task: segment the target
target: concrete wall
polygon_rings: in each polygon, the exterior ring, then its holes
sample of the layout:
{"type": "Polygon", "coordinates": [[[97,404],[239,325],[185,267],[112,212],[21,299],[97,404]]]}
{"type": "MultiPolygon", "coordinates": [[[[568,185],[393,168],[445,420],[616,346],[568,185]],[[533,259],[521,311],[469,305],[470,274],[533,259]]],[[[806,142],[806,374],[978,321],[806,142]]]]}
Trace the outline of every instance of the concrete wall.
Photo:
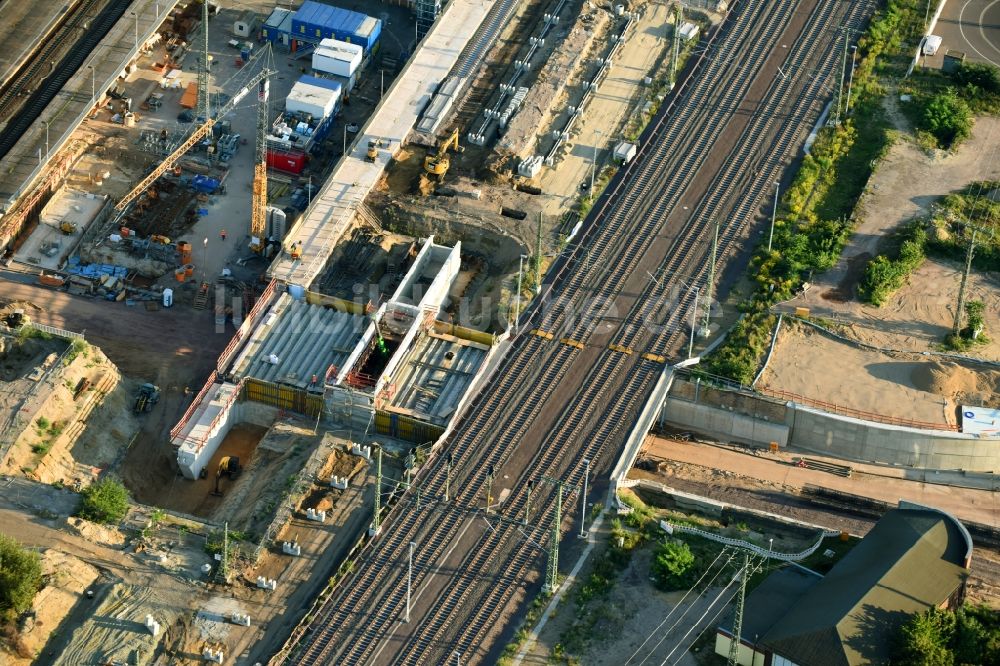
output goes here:
{"type": "Polygon", "coordinates": [[[871,422],[821,411],[813,408],[744,393],[717,390],[692,392],[690,382],[677,381],[664,403],[660,421],[675,427],[703,433],[719,440],[765,446],[772,442],[843,459],[929,469],[950,469],[981,472],[1000,470],[1000,438],[988,439],[957,432],[917,429],[871,422]]]}

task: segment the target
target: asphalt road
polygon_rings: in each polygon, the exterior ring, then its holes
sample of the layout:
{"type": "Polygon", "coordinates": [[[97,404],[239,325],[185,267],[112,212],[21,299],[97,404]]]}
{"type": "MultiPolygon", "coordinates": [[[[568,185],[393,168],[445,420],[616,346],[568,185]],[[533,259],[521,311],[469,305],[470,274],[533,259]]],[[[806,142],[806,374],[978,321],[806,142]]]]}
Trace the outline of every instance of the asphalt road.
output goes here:
{"type": "Polygon", "coordinates": [[[933,58],[927,58],[925,65],[932,67],[940,67],[945,52],[949,50],[964,52],[968,61],[988,63],[1000,68],[1000,0],[948,0],[933,32],[943,39],[941,48],[933,58]]]}

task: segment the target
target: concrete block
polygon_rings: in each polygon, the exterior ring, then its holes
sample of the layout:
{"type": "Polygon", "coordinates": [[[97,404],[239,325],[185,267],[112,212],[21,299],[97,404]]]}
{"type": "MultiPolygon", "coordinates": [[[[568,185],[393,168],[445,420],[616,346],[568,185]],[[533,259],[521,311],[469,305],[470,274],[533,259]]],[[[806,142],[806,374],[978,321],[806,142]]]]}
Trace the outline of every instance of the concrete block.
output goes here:
{"type": "Polygon", "coordinates": [[[371,461],[371,446],[361,446],[358,444],[353,444],[351,449],[351,453],[358,456],[363,457],[366,461],[371,461]]]}
{"type": "Polygon", "coordinates": [[[272,591],[276,589],[276,579],[269,579],[263,576],[258,576],[257,578],[256,585],[259,589],[263,589],[272,591]]]}
{"type": "Polygon", "coordinates": [[[317,511],[311,508],[307,510],[306,515],[307,519],[312,521],[319,522],[325,522],[326,516],[326,511],[317,511]]]}
{"type": "Polygon", "coordinates": [[[282,549],[283,553],[295,556],[301,556],[301,549],[300,545],[296,542],[291,542],[285,541],[282,545],[282,549]]]}
{"type": "Polygon", "coordinates": [[[237,612],[233,612],[230,617],[231,622],[237,625],[250,627],[250,618],[249,614],[242,614],[237,612]]]}
{"type": "Polygon", "coordinates": [[[158,636],[160,629],[161,628],[159,624],[151,615],[147,614],[145,617],[145,625],[146,627],[154,637],[158,636]]]}
{"type": "Polygon", "coordinates": [[[202,652],[202,658],[206,661],[222,664],[224,660],[224,653],[221,649],[217,651],[213,650],[210,648],[204,648],[202,652]]]}
{"type": "Polygon", "coordinates": [[[348,488],[349,483],[347,477],[332,476],[330,480],[330,486],[337,489],[344,490],[348,488]]]}

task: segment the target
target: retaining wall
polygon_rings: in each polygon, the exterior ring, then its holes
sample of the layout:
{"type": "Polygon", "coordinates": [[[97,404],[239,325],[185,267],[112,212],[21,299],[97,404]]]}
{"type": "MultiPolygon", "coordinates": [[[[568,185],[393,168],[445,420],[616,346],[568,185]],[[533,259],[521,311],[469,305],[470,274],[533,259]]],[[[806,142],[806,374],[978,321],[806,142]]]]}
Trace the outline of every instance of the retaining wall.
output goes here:
{"type": "Polygon", "coordinates": [[[783,403],[767,397],[730,391],[708,390],[692,391],[690,382],[678,380],[664,403],[661,421],[676,427],[703,433],[719,440],[764,446],[771,442],[849,460],[931,469],[988,472],[1000,469],[1000,438],[987,439],[970,434],[939,430],[930,430],[890,425],[834,414],[791,402],[783,403]]]}

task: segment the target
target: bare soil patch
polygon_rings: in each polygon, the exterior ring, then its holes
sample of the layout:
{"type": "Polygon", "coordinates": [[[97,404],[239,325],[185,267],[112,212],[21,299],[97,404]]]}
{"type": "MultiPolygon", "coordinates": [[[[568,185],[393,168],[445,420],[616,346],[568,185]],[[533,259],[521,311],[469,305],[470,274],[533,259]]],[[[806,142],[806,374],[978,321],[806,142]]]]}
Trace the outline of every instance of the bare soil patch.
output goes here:
{"type": "MultiPolygon", "coordinates": [[[[17,639],[22,654],[38,655],[50,637],[70,611],[83,597],[86,590],[100,576],[97,569],[74,556],[57,550],[47,549],[41,553],[42,561],[43,587],[36,595],[31,608],[26,615],[17,639]]],[[[20,656],[0,642],[0,662],[8,666],[29,666],[35,659],[20,656]]]]}
{"type": "Polygon", "coordinates": [[[786,322],[780,331],[774,354],[759,383],[764,387],[779,390],[857,410],[930,423],[958,425],[957,407],[962,404],[1000,405],[1000,371],[919,354],[885,353],[861,348],[834,339],[807,326],[786,322]]]}
{"type": "MultiPolygon", "coordinates": [[[[952,327],[962,266],[930,259],[910,275],[908,282],[880,309],[857,301],[856,289],[869,260],[879,254],[888,235],[909,220],[929,214],[931,204],[941,196],[960,190],[972,181],[1000,179],[1000,164],[990,158],[1000,146],[1000,118],[981,117],[976,119],[971,138],[952,153],[938,151],[928,154],[909,139],[903,137],[893,146],[872,177],[857,209],[857,226],[837,264],[829,271],[812,279],[808,289],[787,304],[789,308],[800,306],[809,308],[812,314],[832,319],[846,326],[845,335],[877,346],[916,351],[935,350],[952,327]]],[[[997,330],[996,340],[969,350],[968,355],[995,361],[1000,360],[1000,294],[997,276],[973,273],[969,282],[969,299],[984,301],[987,334],[997,330]]]]}

